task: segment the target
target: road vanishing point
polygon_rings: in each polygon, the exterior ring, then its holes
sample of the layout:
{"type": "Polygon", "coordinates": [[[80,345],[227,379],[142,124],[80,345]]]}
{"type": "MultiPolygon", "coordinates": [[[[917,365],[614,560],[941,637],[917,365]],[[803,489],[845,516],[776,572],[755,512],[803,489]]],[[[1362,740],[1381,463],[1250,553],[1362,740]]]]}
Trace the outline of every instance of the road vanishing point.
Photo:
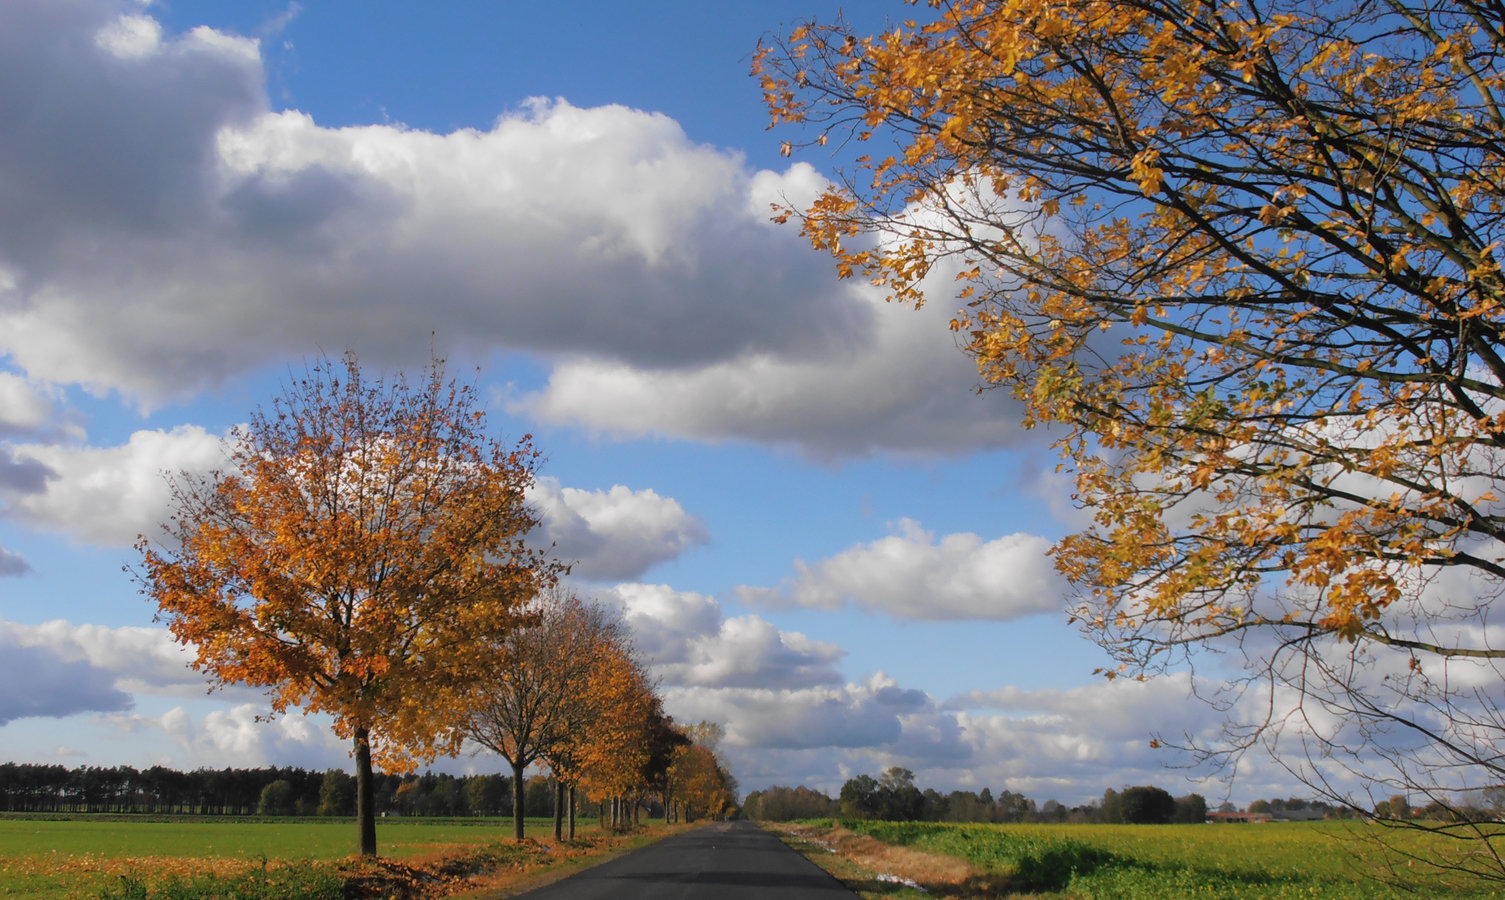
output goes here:
{"type": "Polygon", "coordinates": [[[713,824],[664,839],[550,885],[517,896],[514,900],[747,900],[772,897],[782,900],[856,900],[857,896],[827,872],[755,825],[741,821],[713,824]]]}

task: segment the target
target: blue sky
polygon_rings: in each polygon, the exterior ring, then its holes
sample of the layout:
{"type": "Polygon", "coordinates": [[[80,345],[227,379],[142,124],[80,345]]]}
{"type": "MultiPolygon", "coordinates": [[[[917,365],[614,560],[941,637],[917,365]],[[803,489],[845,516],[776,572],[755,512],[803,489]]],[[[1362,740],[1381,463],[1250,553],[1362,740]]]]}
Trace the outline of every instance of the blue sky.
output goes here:
{"type": "MultiPolygon", "coordinates": [[[[567,15],[539,4],[82,0],[11,0],[0,16],[0,280],[0,758],[71,765],[349,765],[321,719],[293,715],[264,725],[259,694],[234,687],[208,696],[125,573],[132,541],[165,515],[161,470],[213,466],[220,437],[312,355],[353,350],[371,367],[421,367],[433,342],[460,373],[477,368],[500,434],[532,434],[547,458],[534,500],[580,588],[624,610],[676,718],[724,723],[728,758],[745,789],[800,782],[835,792],[846,777],[904,764],[927,786],[1008,789],[1073,803],[1122,785],[1152,783],[1222,799],[1220,785],[1190,783],[1150,733],[1215,735],[1220,716],[1188,701],[1186,677],[1110,685],[1090,674],[1105,656],[1066,621],[1067,595],[1044,551],[1079,521],[1044,435],[1024,432],[1007,396],[974,392],[975,374],[945,327],[954,303],[942,272],[923,311],[888,306],[867,286],[840,282],[792,228],[767,221],[770,200],[810,198],[841,162],[829,156],[782,158],[748,66],[759,35],[840,10],[830,1],[573,3],[567,15]]],[[[1236,800],[1296,793],[1277,766],[1251,758],[1233,790],[1236,800]]],[[[847,18],[870,31],[911,8],[873,3],[847,18]]],[[[500,761],[479,755],[441,763],[454,771],[500,771],[500,761]]]]}

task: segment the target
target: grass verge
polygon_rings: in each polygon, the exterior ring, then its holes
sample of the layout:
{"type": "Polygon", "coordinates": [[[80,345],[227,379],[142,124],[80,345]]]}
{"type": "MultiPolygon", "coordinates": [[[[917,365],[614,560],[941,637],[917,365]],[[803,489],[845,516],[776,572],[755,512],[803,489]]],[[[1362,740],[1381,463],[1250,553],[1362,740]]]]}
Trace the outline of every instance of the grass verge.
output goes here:
{"type": "MultiPolygon", "coordinates": [[[[1324,823],[1242,826],[1149,826],[1001,825],[824,821],[795,824],[769,824],[764,826],[869,900],[926,896],[973,900],[985,897],[1168,900],[1191,897],[1227,900],[1322,898],[1365,900],[1420,897],[1476,900],[1505,896],[1505,885],[1428,866],[1396,866],[1396,857],[1378,853],[1363,823],[1324,823]]],[[[1423,860],[1448,848],[1428,843],[1436,837],[1404,832],[1385,838],[1408,841],[1402,860],[1423,860]]]]}

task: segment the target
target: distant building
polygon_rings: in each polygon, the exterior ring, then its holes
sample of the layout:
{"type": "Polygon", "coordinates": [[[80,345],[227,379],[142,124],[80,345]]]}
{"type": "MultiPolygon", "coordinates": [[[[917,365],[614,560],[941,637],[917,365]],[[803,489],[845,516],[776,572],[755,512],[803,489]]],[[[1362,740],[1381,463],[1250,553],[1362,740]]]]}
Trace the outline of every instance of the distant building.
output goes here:
{"type": "Polygon", "coordinates": [[[1308,809],[1290,809],[1274,811],[1271,814],[1276,821],[1314,821],[1326,819],[1326,811],[1322,809],[1308,809]]]}
{"type": "Polygon", "coordinates": [[[1206,818],[1207,823],[1268,823],[1274,821],[1274,816],[1269,813],[1229,812],[1208,812],[1206,818]]]}
{"type": "Polygon", "coordinates": [[[1268,812],[1208,812],[1205,819],[1209,823],[1260,823],[1322,820],[1326,818],[1326,811],[1322,809],[1285,809],[1268,812]]]}

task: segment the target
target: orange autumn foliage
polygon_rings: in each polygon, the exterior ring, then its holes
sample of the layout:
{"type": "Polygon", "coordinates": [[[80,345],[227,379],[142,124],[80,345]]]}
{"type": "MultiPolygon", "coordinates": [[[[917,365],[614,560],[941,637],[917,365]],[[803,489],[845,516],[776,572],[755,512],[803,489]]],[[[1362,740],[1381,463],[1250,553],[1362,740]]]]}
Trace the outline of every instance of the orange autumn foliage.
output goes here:
{"type": "MultiPolygon", "coordinates": [[[[1011,392],[1027,424],[1049,426],[1091,523],[1056,546],[1056,564],[1073,585],[1076,620],[1116,658],[1108,675],[1158,672],[1210,648],[1236,650],[1259,711],[1206,752],[1234,752],[1289,731],[1303,751],[1282,756],[1328,798],[1370,809],[1365,789],[1420,792],[1445,806],[1501,775],[1500,639],[1490,636],[1489,609],[1505,592],[1505,110],[1505,32],[1496,8],[1459,0],[1419,3],[1107,0],[936,0],[909,4],[914,19],[869,37],[838,23],[810,24],[763,43],[754,62],[774,123],[807,129],[812,144],[872,150],[809,208],[777,211],[834,258],[839,276],[866,278],[899,302],[958,302],[952,329],[977,362],[983,383],[1011,392]]],[[[1505,877],[1500,853],[1483,853],[1477,864],[1505,877]]]]}
{"type": "Polygon", "coordinates": [[[630,643],[618,641],[600,646],[598,659],[589,672],[589,702],[576,704],[574,725],[549,752],[550,765],[562,780],[578,787],[594,798],[622,797],[640,793],[645,790],[643,770],[650,757],[651,726],[659,712],[660,700],[630,643]]]}
{"type": "Polygon", "coordinates": [[[673,797],[686,822],[703,815],[719,817],[737,805],[736,784],[725,767],[719,753],[719,744],[725,732],[719,723],[702,721],[684,729],[689,742],[676,750],[669,774],[673,787],[673,797]]]}
{"type": "MultiPolygon", "coordinates": [[[[523,542],[538,520],[523,501],[537,459],[527,440],[508,448],[489,437],[472,389],[444,379],[442,363],[434,362],[420,383],[365,377],[353,355],[340,365],[323,360],[229,438],[226,468],[201,478],[184,472],[172,481],[173,515],[157,542],[141,538],[141,584],[175,638],[195,651],[194,665],[220,683],[267,687],[274,713],[295,707],[332,716],[336,733],[353,741],[359,775],[368,779],[371,763],[398,772],[459,747],[458,712],[469,707],[476,678],[488,662],[477,652],[527,621],[522,607],[559,569],[523,542]]],[[[376,852],[369,797],[362,810],[362,853],[376,852]]]]}

